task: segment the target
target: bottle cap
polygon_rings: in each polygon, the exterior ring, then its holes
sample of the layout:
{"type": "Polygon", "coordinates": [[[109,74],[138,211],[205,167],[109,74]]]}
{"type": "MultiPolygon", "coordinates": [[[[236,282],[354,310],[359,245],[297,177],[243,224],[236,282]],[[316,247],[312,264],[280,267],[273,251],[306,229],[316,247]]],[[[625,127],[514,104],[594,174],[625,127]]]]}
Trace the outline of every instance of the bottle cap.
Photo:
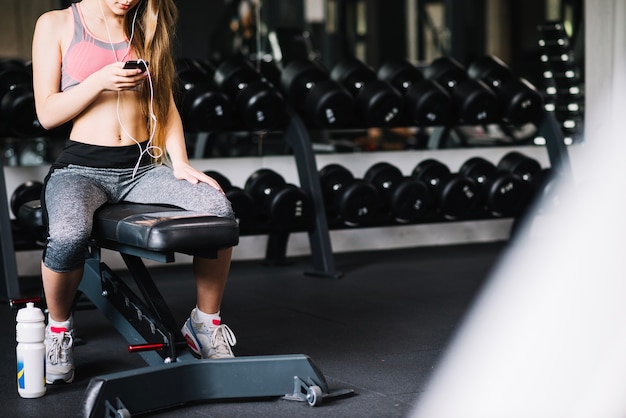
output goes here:
{"type": "Polygon", "coordinates": [[[16,318],[18,322],[37,322],[44,321],[44,315],[40,308],[35,307],[33,302],[28,302],[25,308],[20,309],[17,314],[17,318],[16,318]]]}

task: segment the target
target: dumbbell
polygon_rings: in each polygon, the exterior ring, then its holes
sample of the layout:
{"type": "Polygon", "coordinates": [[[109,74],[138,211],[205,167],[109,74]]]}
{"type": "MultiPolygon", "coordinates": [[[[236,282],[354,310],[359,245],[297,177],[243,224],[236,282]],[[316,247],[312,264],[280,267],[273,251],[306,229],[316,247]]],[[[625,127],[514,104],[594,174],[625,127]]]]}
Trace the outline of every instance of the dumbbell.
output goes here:
{"type": "Polygon", "coordinates": [[[178,59],[175,64],[177,77],[183,93],[176,98],[180,111],[184,127],[187,132],[210,132],[223,128],[232,122],[233,106],[230,100],[224,93],[220,92],[213,82],[213,71],[208,63],[193,59],[178,59]]]}
{"type": "Polygon", "coordinates": [[[411,176],[425,183],[429,188],[434,197],[435,203],[440,213],[445,217],[451,219],[466,218],[472,216],[477,212],[482,198],[479,186],[470,178],[460,173],[452,173],[448,166],[441,162],[435,159],[427,159],[418,163],[413,170],[411,176]]]}
{"type": "Polygon", "coordinates": [[[496,94],[482,81],[469,78],[463,66],[457,61],[449,57],[443,56],[434,60],[422,70],[426,79],[436,81],[450,92],[453,100],[455,112],[455,119],[461,124],[482,124],[493,123],[499,119],[499,114],[496,94]]]}
{"type": "Polygon", "coordinates": [[[474,180],[479,185],[482,190],[483,202],[484,207],[491,213],[497,216],[516,216],[521,214],[527,206],[531,196],[531,189],[529,183],[526,182],[509,172],[498,170],[495,164],[481,157],[472,157],[465,162],[458,171],[474,180]]]}
{"type": "Polygon", "coordinates": [[[497,164],[497,169],[503,171],[508,172],[527,182],[532,183],[538,175],[540,175],[542,169],[541,165],[537,160],[517,151],[511,151],[504,155],[497,164]]]}
{"type": "Polygon", "coordinates": [[[10,199],[10,207],[14,216],[17,217],[19,212],[20,207],[28,202],[36,200],[40,200],[44,185],[39,181],[34,181],[30,180],[19,185],[13,192],[10,199]]]}
{"type": "Polygon", "coordinates": [[[488,55],[476,58],[469,66],[467,72],[470,78],[483,81],[496,93],[502,118],[505,122],[513,124],[537,123],[543,113],[543,98],[537,89],[526,80],[515,76],[509,66],[497,57],[488,55]]]}
{"type": "Polygon", "coordinates": [[[208,170],[203,172],[215,180],[216,180],[224,192],[231,204],[236,217],[239,221],[241,225],[245,225],[255,221],[259,215],[255,210],[256,206],[253,199],[246,191],[239,187],[233,185],[227,177],[216,171],[212,170],[208,170]]]}
{"type": "Polygon", "coordinates": [[[335,128],[353,125],[355,120],[355,104],[352,96],[347,89],[335,81],[330,79],[327,71],[316,62],[304,60],[291,60],[281,72],[281,85],[290,103],[292,103],[295,109],[304,115],[307,123],[319,128],[335,128]]]}
{"type": "Polygon", "coordinates": [[[378,73],[378,79],[388,82],[404,95],[404,107],[407,118],[420,126],[430,126],[445,125],[453,122],[454,114],[452,98],[447,90],[434,80],[425,80],[422,73],[416,66],[405,60],[389,60],[380,67],[378,73]]]}
{"type": "Polygon", "coordinates": [[[386,81],[379,80],[375,72],[372,68],[355,58],[346,58],[334,65],[330,74],[331,79],[340,83],[352,94],[356,101],[356,109],[359,120],[369,127],[397,126],[398,121],[402,120],[403,100],[401,93],[386,81]]]}
{"type": "Polygon", "coordinates": [[[376,189],[380,198],[379,201],[379,211],[390,213],[397,222],[405,223],[417,221],[430,212],[432,202],[432,198],[428,187],[423,182],[416,179],[404,176],[399,168],[387,162],[379,162],[368,168],[364,176],[364,180],[373,185],[376,189]]]}
{"type": "Polygon", "coordinates": [[[4,59],[0,61],[0,125],[3,132],[20,137],[33,137],[42,134],[45,130],[43,129],[36,116],[32,83],[32,73],[27,63],[16,59],[4,59]]]}
{"type": "Polygon", "coordinates": [[[233,101],[236,113],[248,129],[255,131],[265,131],[283,127],[286,122],[286,105],[283,97],[274,86],[264,79],[260,73],[256,71],[249,61],[241,58],[233,57],[219,64],[216,69],[213,78],[219,89],[223,92],[233,101]]]}
{"type": "Polygon", "coordinates": [[[246,181],[244,189],[250,195],[263,216],[267,217],[273,228],[280,229],[291,229],[311,226],[312,217],[312,205],[308,196],[303,189],[293,184],[287,183],[280,174],[271,169],[263,168],[252,173],[246,181]]]}
{"type": "Polygon", "coordinates": [[[332,163],[323,167],[319,172],[322,193],[327,211],[331,216],[337,219],[346,225],[353,226],[365,225],[373,221],[377,215],[380,197],[375,187],[362,179],[356,179],[352,173],[346,168],[338,164],[332,163]]]}

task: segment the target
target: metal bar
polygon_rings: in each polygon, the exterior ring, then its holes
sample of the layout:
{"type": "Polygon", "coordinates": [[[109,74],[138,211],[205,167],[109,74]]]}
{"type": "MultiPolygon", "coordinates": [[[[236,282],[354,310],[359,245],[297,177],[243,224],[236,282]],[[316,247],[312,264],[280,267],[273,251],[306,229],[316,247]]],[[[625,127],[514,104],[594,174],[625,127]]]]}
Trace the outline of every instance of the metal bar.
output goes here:
{"type": "Polygon", "coordinates": [[[285,139],[293,149],[301,186],[309,195],[314,207],[314,226],[309,235],[314,271],[308,274],[336,278],[342,277],[342,273],[336,272],[329,230],[315,156],[309,132],[302,120],[293,109],[289,108],[289,123],[285,132],[285,139]]]}
{"type": "Polygon", "coordinates": [[[0,286],[0,300],[6,300],[16,299],[21,296],[15,254],[8,199],[6,185],[6,178],[2,161],[0,158],[0,259],[0,267],[5,282],[4,286],[0,286]]]}
{"type": "Polygon", "coordinates": [[[545,138],[547,151],[551,165],[555,169],[558,174],[566,176],[568,178],[572,178],[573,174],[569,157],[568,148],[564,141],[564,137],[561,127],[553,114],[546,111],[539,125],[539,134],[545,138]]]}

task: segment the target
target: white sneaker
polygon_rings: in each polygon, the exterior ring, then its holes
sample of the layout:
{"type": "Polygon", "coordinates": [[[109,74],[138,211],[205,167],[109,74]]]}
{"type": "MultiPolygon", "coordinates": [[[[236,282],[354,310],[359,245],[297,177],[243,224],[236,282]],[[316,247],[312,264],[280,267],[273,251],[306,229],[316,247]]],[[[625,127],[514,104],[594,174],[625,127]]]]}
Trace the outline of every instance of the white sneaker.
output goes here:
{"type": "Polygon", "coordinates": [[[234,358],[231,346],[236,345],[236,339],[231,329],[226,325],[219,323],[215,324],[197,323],[191,317],[186,320],[181,331],[186,340],[189,347],[196,355],[204,359],[209,359],[234,358]]]}
{"type": "Polygon", "coordinates": [[[46,328],[45,347],[46,345],[46,382],[53,385],[55,382],[66,383],[71,383],[74,379],[73,348],[73,330],[69,330],[64,327],[51,327],[49,324],[46,328]]]}

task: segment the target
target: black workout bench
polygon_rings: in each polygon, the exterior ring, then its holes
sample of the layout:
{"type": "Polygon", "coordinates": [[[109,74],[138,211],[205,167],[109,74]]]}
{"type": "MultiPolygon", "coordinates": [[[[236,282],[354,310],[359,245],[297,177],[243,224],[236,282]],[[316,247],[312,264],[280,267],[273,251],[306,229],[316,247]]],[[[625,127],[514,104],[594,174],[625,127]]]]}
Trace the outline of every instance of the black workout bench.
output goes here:
{"type": "MultiPolygon", "coordinates": [[[[87,417],[124,417],[198,401],[226,399],[280,397],[306,402],[313,407],[324,398],[351,394],[352,390],[329,391],[324,376],[307,355],[250,356],[216,360],[198,360],[189,351],[176,321],[144,264],[143,258],[166,263],[173,262],[175,252],[206,257],[216,257],[218,249],[238,245],[239,229],[236,221],[212,216],[202,215],[172,207],[123,203],[102,207],[95,213],[92,239],[86,259],[84,275],[79,289],[112,323],[129,344],[129,351],[138,352],[147,363],[146,367],[92,378],[84,395],[81,415],[87,417]],[[134,290],[101,261],[101,249],[115,250],[121,254],[137,290],[134,290]]],[[[18,222],[41,228],[41,207],[37,200],[20,207],[18,222]]]]}

